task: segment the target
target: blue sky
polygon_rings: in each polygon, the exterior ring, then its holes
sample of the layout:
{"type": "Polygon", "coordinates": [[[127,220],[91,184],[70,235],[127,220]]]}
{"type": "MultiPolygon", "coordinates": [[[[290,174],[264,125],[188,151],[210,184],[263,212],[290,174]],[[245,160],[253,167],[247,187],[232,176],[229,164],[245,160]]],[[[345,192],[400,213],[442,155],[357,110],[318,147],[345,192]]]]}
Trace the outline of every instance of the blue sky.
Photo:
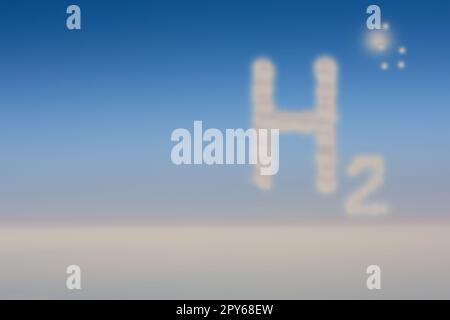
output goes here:
{"type": "Polygon", "coordinates": [[[182,221],[193,219],[243,220],[297,218],[344,218],[343,202],[349,193],[365,181],[365,177],[349,178],[344,171],[353,157],[360,154],[380,154],[386,159],[386,183],[371,199],[390,203],[393,217],[449,216],[450,204],[446,198],[450,185],[449,153],[450,45],[448,40],[450,7],[449,1],[376,1],[382,11],[382,19],[390,22],[394,39],[392,51],[383,56],[368,54],[362,42],[366,19],[367,1],[169,1],[75,1],[82,9],[82,31],[70,31],[65,28],[66,8],[72,1],[16,1],[0,3],[0,34],[2,41],[0,65],[0,219],[15,220],[140,219],[182,221]],[[315,191],[313,180],[314,170],[311,138],[302,136],[281,136],[280,169],[272,192],[262,193],[250,183],[250,167],[174,167],[170,161],[171,131],[180,127],[191,128],[194,120],[203,120],[205,127],[226,128],[248,128],[250,124],[250,64],[259,56],[269,56],[277,67],[277,103],[287,109],[306,108],[313,104],[312,62],[319,54],[331,54],[339,63],[339,122],[338,127],[339,191],[331,197],[324,197],[315,191]],[[385,60],[394,65],[399,58],[394,49],[401,45],[407,46],[406,70],[380,71],[379,63],[385,60]]]}

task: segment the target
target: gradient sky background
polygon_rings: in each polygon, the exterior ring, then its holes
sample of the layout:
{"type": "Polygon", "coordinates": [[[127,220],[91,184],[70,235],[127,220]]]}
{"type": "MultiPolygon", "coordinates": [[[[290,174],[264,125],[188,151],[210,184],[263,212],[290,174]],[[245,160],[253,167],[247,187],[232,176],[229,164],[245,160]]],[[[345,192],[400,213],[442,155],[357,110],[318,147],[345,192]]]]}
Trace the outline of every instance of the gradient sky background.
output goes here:
{"type": "Polygon", "coordinates": [[[129,1],[79,1],[75,2],[57,1],[1,1],[0,6],[0,166],[0,221],[99,221],[146,219],[153,221],[226,221],[345,218],[343,203],[348,195],[366,181],[366,176],[348,177],[345,170],[353,157],[362,154],[381,154],[387,163],[385,185],[369,199],[389,203],[392,218],[447,217],[450,213],[450,152],[449,148],[450,88],[450,2],[444,1],[129,1]],[[322,196],[315,191],[312,138],[305,136],[281,136],[280,171],[275,178],[273,191],[261,192],[251,182],[251,168],[247,166],[175,166],[170,162],[171,132],[180,127],[192,129],[193,120],[203,120],[205,127],[226,128],[248,128],[250,124],[250,64],[259,56],[269,56],[277,67],[277,102],[286,109],[307,108],[313,104],[312,61],[323,53],[333,55],[339,64],[339,122],[338,126],[339,190],[333,196],[322,196]],[[378,68],[382,58],[368,53],[363,44],[368,5],[376,3],[382,8],[382,20],[389,21],[394,37],[393,51],[382,57],[392,65],[398,60],[397,46],[406,45],[406,69],[383,72],[378,68]],[[66,7],[74,2],[82,9],[82,31],[66,30],[66,7]]]}

